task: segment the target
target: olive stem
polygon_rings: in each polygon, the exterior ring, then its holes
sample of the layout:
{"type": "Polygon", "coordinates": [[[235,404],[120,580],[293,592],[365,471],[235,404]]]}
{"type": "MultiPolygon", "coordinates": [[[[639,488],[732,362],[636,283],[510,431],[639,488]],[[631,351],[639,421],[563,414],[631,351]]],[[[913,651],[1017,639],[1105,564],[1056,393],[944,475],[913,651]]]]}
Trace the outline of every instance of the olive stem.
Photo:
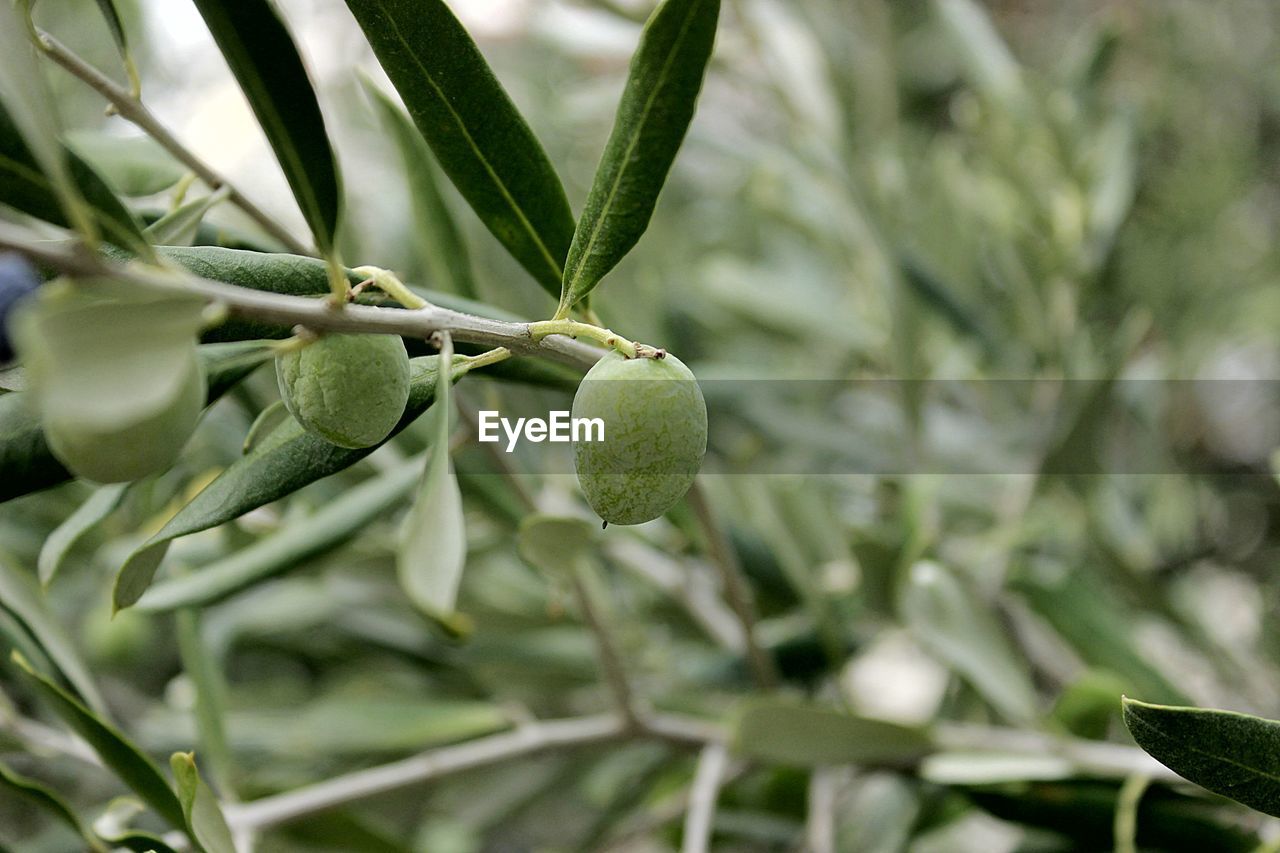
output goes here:
{"type": "Polygon", "coordinates": [[[554,319],[529,323],[529,332],[536,342],[547,336],[558,334],[573,337],[585,337],[617,350],[628,358],[636,358],[640,354],[640,346],[624,338],[607,328],[567,319],[554,319]]]}
{"type": "Polygon", "coordinates": [[[571,568],[571,576],[575,595],[584,620],[594,636],[597,648],[597,657],[603,674],[625,723],[628,731],[641,731],[643,727],[641,718],[626,670],[610,627],[611,622],[606,611],[605,597],[600,589],[599,578],[589,560],[582,556],[571,568]]]}
{"type": "Polygon", "coordinates": [[[700,481],[696,479],[688,494],[688,501],[705,538],[708,553],[719,574],[725,598],[740,623],[744,637],[747,659],[754,679],[761,688],[771,689],[777,685],[778,677],[773,660],[762,648],[756,637],[756,614],[749,587],[736,553],[722,525],[716,517],[700,481]]]}
{"type": "Polygon", "coordinates": [[[311,250],[239,191],[222,175],[200,159],[176,138],[133,93],[108,78],[46,32],[38,30],[36,43],[53,61],[93,89],[115,107],[118,114],[141,129],[214,190],[225,186],[231,188],[229,200],[251,218],[268,234],[291,252],[304,255],[311,255],[311,250]]]}
{"type": "Polygon", "coordinates": [[[354,268],[353,272],[372,281],[375,286],[394,299],[404,307],[411,310],[433,307],[430,303],[411,290],[391,271],[374,266],[363,266],[354,268]]]}
{"type": "Polygon", "coordinates": [[[463,356],[461,362],[461,376],[473,370],[477,369],[504,361],[512,355],[511,351],[504,347],[498,347],[474,356],[463,356]]]}

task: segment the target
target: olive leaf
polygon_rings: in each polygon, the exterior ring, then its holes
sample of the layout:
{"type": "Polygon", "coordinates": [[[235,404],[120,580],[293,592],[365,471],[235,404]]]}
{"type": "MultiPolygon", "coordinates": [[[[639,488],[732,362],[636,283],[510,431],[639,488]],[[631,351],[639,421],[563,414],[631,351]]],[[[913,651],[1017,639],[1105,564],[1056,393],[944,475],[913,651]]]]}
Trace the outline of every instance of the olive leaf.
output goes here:
{"type": "MultiPolygon", "coordinates": [[[[451,376],[441,371],[438,375],[429,431],[431,442],[418,494],[403,527],[396,562],[400,584],[416,607],[454,631],[458,624],[454,613],[458,590],[466,558],[467,544],[460,489],[451,465],[450,454],[451,376]]],[[[445,332],[440,352],[442,362],[451,363],[454,357],[451,338],[445,332]]]]}
{"type": "Polygon", "coordinates": [[[648,225],[662,187],[691,122],[714,41],[720,5],[719,0],[664,0],[650,18],[632,62],[613,128],[597,171],[565,263],[558,315],[566,317],[572,306],[583,299],[638,241],[648,225]]]}
{"type": "Polygon", "coordinates": [[[82,660],[73,640],[48,610],[41,592],[33,578],[15,565],[12,558],[0,551],[0,606],[18,621],[65,680],[86,703],[98,713],[105,713],[106,705],[95,685],[88,667],[82,660]]]}
{"type": "Polygon", "coordinates": [[[204,218],[210,210],[226,197],[225,188],[219,191],[183,204],[146,227],[145,234],[153,243],[175,246],[189,245],[194,238],[204,218]]]}
{"type": "MultiPolygon", "coordinates": [[[[58,141],[58,130],[55,114],[50,107],[54,102],[49,94],[34,55],[34,47],[28,37],[29,28],[17,3],[0,3],[0,108],[7,116],[0,130],[0,144],[8,150],[0,154],[0,163],[6,163],[14,147],[20,147],[30,155],[20,166],[35,165],[35,175],[25,175],[24,180],[31,182],[43,174],[49,190],[60,206],[68,221],[91,238],[96,237],[87,211],[68,168],[65,150],[58,141]]],[[[0,186],[8,185],[15,172],[6,167],[5,181],[0,181],[0,186]]]]}
{"type": "Polygon", "coordinates": [[[121,733],[96,715],[46,677],[36,672],[22,656],[15,653],[13,659],[32,687],[63,721],[92,747],[104,764],[173,827],[186,829],[186,818],[181,804],[155,764],[121,733]]]}
{"type": "Polygon", "coordinates": [[[42,585],[48,587],[67,554],[77,541],[109,516],[120,504],[130,484],[120,483],[99,487],[47,537],[40,551],[37,561],[37,574],[42,585]]]}
{"type": "Polygon", "coordinates": [[[80,836],[88,848],[96,853],[105,853],[106,847],[80,820],[71,807],[55,793],[37,781],[18,774],[0,761],[0,789],[6,789],[15,796],[31,803],[38,808],[50,814],[80,836]]]}
{"type": "Polygon", "coordinates": [[[899,608],[908,627],[920,643],[932,654],[949,665],[966,680],[994,707],[1011,720],[1025,723],[1037,717],[1036,697],[1029,673],[990,609],[945,567],[930,561],[921,561],[911,567],[899,596],[899,608]]]}
{"type": "Polygon", "coordinates": [[[399,106],[366,77],[361,76],[361,82],[383,125],[389,132],[403,160],[414,219],[413,231],[420,239],[419,257],[426,268],[431,282],[447,290],[474,299],[477,294],[469,252],[463,235],[441,192],[431,152],[409,118],[399,106]]]}
{"type": "Polygon", "coordinates": [[[825,708],[779,699],[760,699],[746,704],[733,723],[731,741],[734,751],[744,757],[764,762],[801,767],[843,764],[902,767],[912,765],[931,751],[933,746],[927,730],[861,717],[825,708]]]}
{"type": "Polygon", "coordinates": [[[518,551],[522,558],[538,569],[553,575],[560,574],[566,575],[575,568],[577,563],[588,555],[596,537],[596,525],[579,518],[534,514],[524,519],[519,526],[517,544],[518,551]]]}
{"type": "MultiPolygon", "coordinates": [[[[171,518],[159,532],[129,555],[117,574],[113,591],[113,607],[118,610],[135,604],[150,584],[172,539],[211,528],[232,520],[249,511],[292,493],[304,486],[349,467],[370,454],[375,448],[347,449],[336,446],[306,431],[297,421],[290,417],[268,433],[246,454],[234,462],[171,518]]],[[[436,392],[436,368],[438,357],[430,356],[411,360],[412,373],[409,399],[403,416],[387,440],[393,437],[415,420],[430,406],[436,392]]]]}
{"type": "Polygon", "coordinates": [[[149,589],[138,602],[139,610],[164,611],[185,607],[200,607],[215,603],[251,585],[283,573],[348,541],[368,525],[395,507],[411,490],[420,477],[418,466],[406,463],[348,490],[306,518],[294,520],[279,530],[232,554],[188,573],[157,584],[149,589]]]}
{"type": "Polygon", "coordinates": [[[334,248],[342,204],[341,180],[321,110],[301,57],[283,21],[270,0],[239,0],[231,4],[220,0],[194,0],[197,7],[263,129],[321,252],[328,255],[334,248]]]}
{"type": "Polygon", "coordinates": [[[180,753],[171,756],[170,765],[176,781],[178,796],[186,822],[195,841],[207,853],[237,853],[231,833],[215,796],[201,778],[196,767],[194,753],[180,753]]]}
{"type": "Polygon", "coordinates": [[[416,126],[434,152],[441,167],[486,226],[514,258],[554,297],[560,295],[564,261],[573,238],[574,221],[563,187],[544,150],[488,66],[474,42],[443,0],[347,0],[347,4],[366,36],[378,60],[402,98],[416,126]]]}
{"type": "Polygon", "coordinates": [[[976,88],[986,96],[1009,109],[1016,109],[1027,97],[1021,77],[1021,70],[1006,44],[999,34],[986,10],[973,0],[935,0],[934,5],[944,26],[943,30],[950,38],[976,88]]]}
{"type": "Polygon", "coordinates": [[[68,133],[65,140],[68,148],[92,166],[118,193],[131,197],[149,196],[173,187],[186,173],[186,169],[161,146],[148,136],[118,136],[99,131],[74,130],[68,133]]]}
{"type": "MultiPolygon", "coordinates": [[[[65,227],[74,227],[75,220],[67,211],[67,203],[34,151],[23,140],[13,116],[0,101],[0,202],[42,220],[65,227]]],[[[153,257],[152,250],[137,220],[93,167],[71,151],[55,143],[60,161],[77,195],[76,205],[84,209],[96,228],[107,241],[146,257],[153,257]]]]}
{"type": "Polygon", "coordinates": [[[1280,816],[1280,722],[1228,711],[1151,704],[1123,698],[1123,719],[1134,739],[1145,751],[1183,777],[1205,788],[1272,816],[1280,816]]]}

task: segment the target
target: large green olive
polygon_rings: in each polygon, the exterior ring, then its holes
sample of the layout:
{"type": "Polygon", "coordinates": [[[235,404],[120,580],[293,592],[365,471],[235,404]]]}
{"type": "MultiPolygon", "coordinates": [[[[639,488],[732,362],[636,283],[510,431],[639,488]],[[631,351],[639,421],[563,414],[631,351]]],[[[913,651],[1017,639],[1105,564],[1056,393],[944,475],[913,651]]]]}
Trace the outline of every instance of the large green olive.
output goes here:
{"type": "Polygon", "coordinates": [[[50,412],[45,413],[43,428],[51,451],[67,468],[79,477],[102,483],[127,482],[164,470],[175,462],[195,429],[206,401],[207,389],[204,371],[193,347],[185,376],[169,403],[134,421],[108,424],[95,424],[92,419],[71,413],[66,415],[50,412]]]}
{"type": "MultiPolygon", "coordinates": [[[[604,425],[604,441],[576,440],[574,446],[575,467],[583,492],[592,508],[606,522],[622,525],[639,524],[659,517],[684,496],[701,466],[706,447],[707,415],[703,395],[691,371],[676,357],[628,359],[615,351],[602,358],[585,376],[576,393],[572,409],[573,418],[600,419],[604,425]]],[[[588,433],[584,428],[577,437],[585,438],[588,433]]]]}
{"type": "Polygon", "coordinates": [[[329,335],[301,349],[282,356],[276,363],[281,396],[290,413],[309,431],[340,447],[361,448],[376,445],[388,436],[404,413],[410,390],[410,368],[408,356],[401,337],[392,335],[329,335]]]}

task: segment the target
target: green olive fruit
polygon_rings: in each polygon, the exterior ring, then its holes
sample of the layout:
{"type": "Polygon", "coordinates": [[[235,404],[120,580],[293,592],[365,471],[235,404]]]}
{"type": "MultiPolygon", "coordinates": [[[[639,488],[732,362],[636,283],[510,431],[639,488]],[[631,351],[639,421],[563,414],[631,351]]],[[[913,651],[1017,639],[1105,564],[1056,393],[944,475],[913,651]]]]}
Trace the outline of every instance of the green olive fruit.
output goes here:
{"type": "Polygon", "coordinates": [[[53,455],[78,477],[101,483],[129,482],[166,469],[175,462],[195,429],[206,401],[207,385],[204,370],[192,346],[189,366],[169,402],[132,421],[104,423],[72,413],[46,412],[43,422],[45,436],[53,455]]]}
{"type": "Polygon", "coordinates": [[[402,338],[394,335],[329,335],[301,349],[287,354],[277,359],[277,372],[282,399],[291,414],[309,431],[340,447],[356,449],[377,445],[389,435],[404,413],[410,391],[410,363],[402,338]]]}
{"type": "MultiPolygon", "coordinates": [[[[574,440],[575,471],[589,504],[604,521],[621,525],[639,524],[659,517],[684,496],[700,468],[706,447],[707,415],[703,395],[692,372],[676,357],[628,359],[615,351],[605,356],[586,374],[577,391],[572,408],[572,418],[600,419],[604,425],[603,441],[574,440]]],[[[585,427],[576,438],[599,437],[585,427]]]]}

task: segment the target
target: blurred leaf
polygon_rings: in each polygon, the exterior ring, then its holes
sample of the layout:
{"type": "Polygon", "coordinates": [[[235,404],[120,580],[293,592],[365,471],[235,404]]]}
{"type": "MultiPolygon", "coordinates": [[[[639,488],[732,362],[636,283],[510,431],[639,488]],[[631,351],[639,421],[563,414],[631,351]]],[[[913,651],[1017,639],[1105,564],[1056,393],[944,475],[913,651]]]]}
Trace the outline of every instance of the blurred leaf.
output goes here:
{"type": "Polygon", "coordinates": [[[1003,348],[983,318],[954,294],[948,284],[920,259],[904,254],[899,260],[903,280],[924,304],[935,311],[963,337],[975,340],[987,356],[997,355],[1003,348]]]}
{"type": "Polygon", "coordinates": [[[236,853],[236,848],[229,829],[216,798],[200,777],[196,767],[194,753],[175,753],[170,760],[170,765],[176,780],[178,796],[188,827],[198,845],[207,853],[236,853]]]}
{"type": "Polygon", "coordinates": [[[186,822],[181,804],[157,767],[121,733],[103,721],[56,685],[33,670],[21,656],[15,655],[13,660],[27,676],[32,687],[69,727],[87,741],[108,768],[155,810],[159,815],[176,828],[185,828],[186,822]]]}
{"type": "Polygon", "coordinates": [[[486,63],[474,42],[443,0],[348,0],[347,4],[368,39],[382,67],[401,96],[417,128],[433,150],[442,168],[490,231],[550,294],[560,297],[564,259],[573,240],[574,222],[562,185],[542,147],[486,63]]]}
{"type": "MultiPolygon", "coordinates": [[[[349,467],[369,455],[375,448],[349,449],[339,448],[308,432],[291,417],[269,433],[247,454],[238,459],[168,521],[159,532],[130,555],[117,575],[113,600],[117,609],[131,606],[145,592],[173,539],[217,526],[296,491],[304,486],[349,467]]],[[[414,369],[410,395],[404,415],[387,440],[393,437],[415,420],[430,406],[435,394],[437,357],[431,356],[411,360],[414,369]]]]}
{"type": "Polygon", "coordinates": [[[1102,578],[1080,568],[1070,570],[1063,568],[1061,572],[1029,571],[1016,574],[1009,585],[1024,596],[1034,611],[1050,623],[1086,663],[1113,673],[1125,682],[1128,690],[1175,703],[1186,703],[1185,695],[1148,662],[1136,648],[1133,640],[1134,614],[1123,608],[1114,591],[1104,583],[1102,578]]]}
{"type": "Polygon", "coordinates": [[[72,809],[56,794],[35,780],[20,775],[4,764],[0,762],[0,788],[6,789],[13,795],[29,802],[57,819],[81,837],[88,848],[94,851],[106,851],[104,845],[85,827],[72,809]]]}
{"type": "Polygon", "coordinates": [[[90,164],[117,192],[130,197],[136,197],[153,195],[174,186],[186,173],[185,167],[179,163],[162,147],[148,136],[141,135],[122,137],[98,131],[76,130],[67,134],[66,142],[70,149],[90,164]]]}
{"type": "MultiPolygon", "coordinates": [[[[1002,820],[1057,833],[1072,841],[1067,850],[1112,850],[1118,784],[1087,780],[1054,781],[975,786],[961,788],[968,800],[1002,820]]],[[[1166,851],[1170,853],[1201,853],[1208,850],[1224,853],[1245,853],[1259,849],[1259,839],[1213,803],[1177,794],[1162,788],[1153,788],[1145,794],[1138,806],[1138,849],[1166,851]]]]}
{"type": "Polygon", "coordinates": [[[97,487],[90,496],[47,537],[39,555],[37,566],[40,583],[45,587],[49,585],[71,548],[84,536],[109,516],[120,504],[130,484],[121,483],[97,487]]]}
{"type": "Polygon", "coordinates": [[[1074,764],[1068,759],[1052,755],[1029,755],[1024,753],[960,752],[944,752],[931,755],[921,764],[920,779],[940,785],[978,785],[1011,782],[1042,781],[1053,781],[1072,778],[1076,772],[1074,764]]]}
{"type": "Polygon", "coordinates": [[[197,7],[263,129],[321,252],[329,255],[335,244],[342,202],[342,190],[336,162],[322,114],[303,61],[285,25],[269,0],[240,0],[231,4],[217,0],[194,0],[197,7]]]}
{"type": "Polygon", "coordinates": [[[386,516],[411,490],[420,477],[418,466],[407,462],[341,493],[338,497],[305,518],[294,519],[275,532],[228,556],[182,575],[162,582],[149,589],[137,604],[141,610],[164,611],[189,606],[200,607],[215,603],[258,582],[277,576],[332,550],[350,539],[375,520],[386,516]]]}
{"type": "Polygon", "coordinates": [[[1228,711],[1149,704],[1125,698],[1123,702],[1124,722],[1140,747],[1183,777],[1211,791],[1273,816],[1280,817],[1280,722],[1228,711]]]}
{"type": "Polygon", "coordinates": [[[1075,736],[1093,739],[1104,739],[1109,731],[1112,720],[1118,716],[1119,708],[1116,700],[1126,690],[1124,681],[1111,673],[1097,670],[1090,670],[1081,675],[1066,686],[1055,703],[1051,716],[1075,736]]]}
{"type": "Polygon", "coordinates": [[[147,227],[145,233],[153,243],[175,246],[189,246],[195,236],[206,214],[215,206],[225,198],[225,192],[219,191],[186,203],[173,210],[147,227]]]}
{"type": "Polygon", "coordinates": [[[440,190],[430,150],[405,112],[365,76],[361,81],[385,128],[390,132],[404,163],[414,222],[412,230],[419,238],[421,247],[418,253],[430,276],[430,283],[472,299],[477,296],[470,255],[463,235],[440,190]]]}
{"type": "Polygon", "coordinates": [[[1037,712],[1035,692],[1021,655],[1013,648],[995,615],[947,569],[935,562],[921,561],[912,566],[899,596],[899,606],[906,624],[913,634],[932,654],[952,667],[1003,715],[1014,721],[1026,723],[1036,720],[1037,712]]]}
{"type": "Polygon", "coordinates": [[[520,525],[517,543],[519,553],[530,564],[554,577],[568,576],[578,561],[586,557],[594,546],[596,535],[596,525],[579,518],[534,514],[524,519],[520,525]]]}
{"type": "MultiPolygon", "coordinates": [[[[460,491],[450,458],[450,418],[453,406],[451,394],[452,376],[439,371],[428,433],[431,441],[420,486],[401,533],[396,562],[400,584],[416,607],[456,632],[458,624],[455,613],[457,595],[467,555],[467,538],[460,491]]],[[[451,338],[445,333],[439,357],[448,364],[454,359],[451,338]]]]}
{"type": "Polygon", "coordinates": [[[196,693],[194,701],[197,742],[202,752],[209,778],[228,796],[235,795],[231,780],[232,759],[228,746],[225,723],[226,687],[214,653],[205,640],[200,612],[189,608],[175,614],[176,639],[183,669],[196,693]]]}
{"type": "MultiPolygon", "coordinates": [[[[55,113],[50,107],[52,101],[37,63],[25,13],[30,9],[12,2],[0,3],[0,147],[0,164],[4,169],[4,180],[0,182],[6,202],[10,193],[8,188],[19,181],[46,187],[69,222],[78,230],[92,231],[92,224],[68,167],[65,151],[58,140],[58,130],[55,113]],[[18,154],[16,164],[10,161],[18,154]]],[[[86,237],[91,239],[97,235],[85,232],[86,237]]],[[[145,242],[139,250],[146,251],[145,242]]]]}
{"type": "Polygon", "coordinates": [[[719,0],[664,0],[647,23],[632,62],[613,128],[595,176],[565,264],[558,315],[565,315],[634,247],[648,225],[662,187],[692,119],[713,46],[720,5],[719,0]]]}
{"type": "Polygon", "coordinates": [[[994,25],[986,10],[974,0],[935,0],[935,6],[944,24],[944,29],[958,50],[973,84],[982,94],[1006,109],[1017,109],[1026,97],[1021,78],[1021,70],[994,25]]]}
{"type": "Polygon", "coordinates": [[[48,611],[41,591],[32,577],[15,566],[11,558],[0,551],[0,604],[16,618],[31,635],[61,674],[83,700],[98,713],[105,713],[106,706],[92,679],[88,668],[82,660],[73,641],[48,611]]]}
{"type": "Polygon", "coordinates": [[[845,764],[898,767],[913,765],[934,748],[926,730],[861,717],[786,700],[762,699],[749,702],[733,724],[731,740],[736,753],[746,758],[768,763],[804,767],[845,764]]]}
{"type": "MultiPolygon", "coordinates": [[[[13,117],[0,102],[0,202],[37,218],[64,227],[74,227],[74,220],[66,211],[66,204],[34,152],[23,140],[13,117]]],[[[82,206],[104,238],[112,243],[147,257],[152,257],[152,251],[139,223],[94,168],[74,153],[54,142],[67,177],[77,195],[76,204],[82,206]]]]}

